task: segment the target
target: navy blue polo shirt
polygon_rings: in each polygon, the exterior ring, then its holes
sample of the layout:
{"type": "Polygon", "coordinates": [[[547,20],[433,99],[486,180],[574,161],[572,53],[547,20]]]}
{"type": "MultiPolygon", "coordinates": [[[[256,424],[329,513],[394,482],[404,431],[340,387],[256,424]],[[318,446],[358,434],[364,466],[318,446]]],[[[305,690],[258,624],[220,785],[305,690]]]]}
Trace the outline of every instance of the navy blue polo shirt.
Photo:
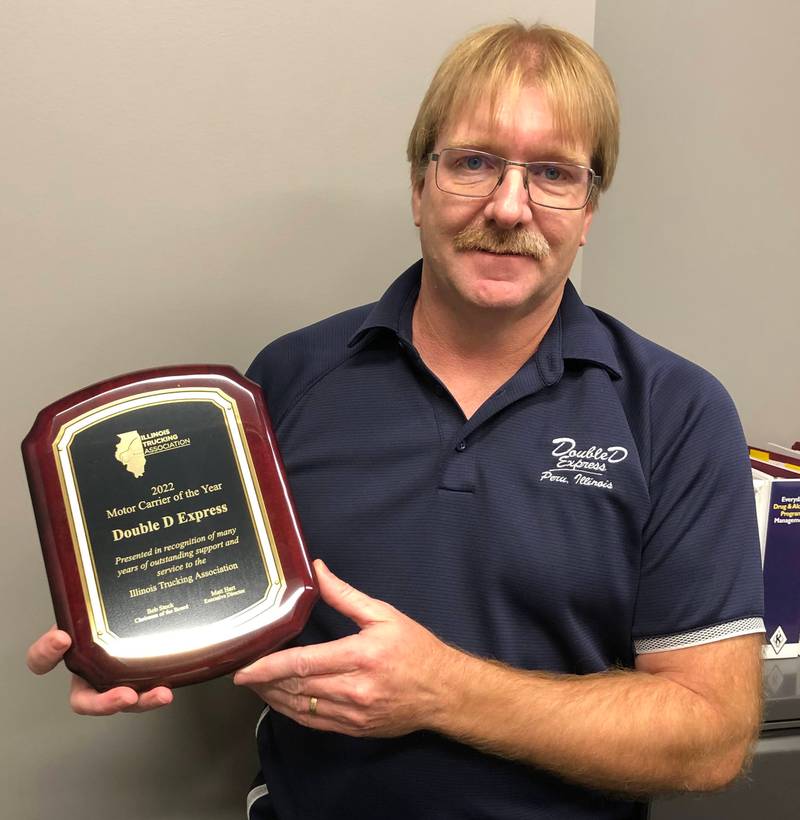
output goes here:
{"type": "MultiPolygon", "coordinates": [[[[277,340],[259,354],[247,374],[262,385],[310,553],[325,560],[336,574],[371,596],[389,602],[454,646],[519,668],[581,674],[633,666],[636,652],[658,651],[763,630],[761,568],[747,451],[733,402],[715,378],[697,366],[648,341],[608,315],[585,306],[569,282],[556,317],[533,357],[469,419],[416,353],[410,327],[422,269],[418,262],[395,281],[379,302],[338,315],[277,340]]],[[[273,712],[259,723],[258,737],[267,796],[253,803],[251,818],[277,816],[281,820],[407,818],[614,818],[639,816],[637,805],[569,784],[549,773],[490,756],[427,731],[393,739],[358,739],[308,730],[273,712]]],[[[355,632],[354,624],[320,603],[298,642],[315,644],[355,632]]]]}

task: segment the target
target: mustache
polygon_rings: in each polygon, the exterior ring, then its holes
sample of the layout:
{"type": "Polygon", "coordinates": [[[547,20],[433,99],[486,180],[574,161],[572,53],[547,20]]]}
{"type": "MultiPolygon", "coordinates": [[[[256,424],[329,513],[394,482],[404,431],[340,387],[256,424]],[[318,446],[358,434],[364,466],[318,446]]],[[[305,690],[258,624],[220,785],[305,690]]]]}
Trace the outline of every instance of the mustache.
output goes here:
{"type": "Polygon", "coordinates": [[[458,251],[466,251],[477,250],[500,254],[512,254],[530,256],[538,261],[543,259],[549,255],[551,251],[549,243],[541,234],[523,229],[507,230],[502,230],[490,224],[485,225],[469,225],[454,236],[453,242],[454,248],[458,251]]]}

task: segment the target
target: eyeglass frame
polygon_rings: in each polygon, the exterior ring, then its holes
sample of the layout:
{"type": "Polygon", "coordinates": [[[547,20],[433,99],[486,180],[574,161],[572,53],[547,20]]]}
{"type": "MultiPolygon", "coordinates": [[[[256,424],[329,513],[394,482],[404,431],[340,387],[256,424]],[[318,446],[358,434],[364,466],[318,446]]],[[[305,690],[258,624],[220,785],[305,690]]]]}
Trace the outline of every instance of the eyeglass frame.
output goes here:
{"type": "Polygon", "coordinates": [[[425,157],[428,161],[436,163],[435,180],[437,188],[444,193],[457,196],[485,199],[493,195],[503,182],[508,166],[517,166],[525,169],[525,176],[524,181],[529,200],[534,204],[543,207],[561,210],[581,210],[585,208],[591,197],[593,190],[598,187],[602,178],[590,167],[575,163],[541,160],[526,162],[513,161],[492,153],[475,149],[448,147],[432,152],[425,157]],[[481,195],[460,193],[445,190],[440,185],[438,179],[439,160],[443,152],[448,150],[459,151],[466,151],[471,154],[495,158],[502,161],[503,165],[494,188],[486,194],[481,195]],[[561,166],[567,166],[587,171],[590,175],[586,198],[582,205],[569,207],[550,205],[538,202],[531,196],[529,184],[529,167],[538,165],[561,166]]]}

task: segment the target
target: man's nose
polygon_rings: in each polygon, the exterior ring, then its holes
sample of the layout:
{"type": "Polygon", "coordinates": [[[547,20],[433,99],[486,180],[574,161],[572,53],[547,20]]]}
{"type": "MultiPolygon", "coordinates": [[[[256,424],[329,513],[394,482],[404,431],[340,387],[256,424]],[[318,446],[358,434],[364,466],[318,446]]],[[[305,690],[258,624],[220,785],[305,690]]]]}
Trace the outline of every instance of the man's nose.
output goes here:
{"type": "Polygon", "coordinates": [[[508,165],[501,182],[489,199],[485,211],[486,218],[493,221],[500,227],[509,228],[530,223],[533,218],[530,200],[526,185],[526,171],[524,167],[508,165]]]}

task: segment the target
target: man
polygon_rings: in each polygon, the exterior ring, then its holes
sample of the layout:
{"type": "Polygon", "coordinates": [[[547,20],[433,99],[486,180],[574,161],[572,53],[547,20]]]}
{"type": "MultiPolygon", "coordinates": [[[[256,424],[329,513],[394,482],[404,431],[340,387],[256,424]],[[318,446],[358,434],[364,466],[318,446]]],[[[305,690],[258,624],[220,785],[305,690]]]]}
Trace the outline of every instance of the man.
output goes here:
{"type": "MultiPolygon", "coordinates": [[[[263,658],[235,675],[269,704],[257,729],[264,776],[249,800],[250,818],[615,818],[640,816],[644,796],[664,791],[721,788],[740,772],[760,722],[761,577],[746,449],[731,400],[709,374],[635,334],[612,318],[584,306],[566,279],[577,251],[586,241],[599,191],[609,187],[616,160],[618,121],[613,84],[600,58],[582,41],[559,30],[514,24],[481,30],[458,45],[441,66],[422,104],[409,144],[414,221],[420,229],[423,258],[396,281],[377,304],[355,309],[278,340],[259,354],[248,374],[263,385],[308,543],[316,561],[322,599],[297,646],[263,658]]],[[[153,708],[172,699],[164,687],[139,696],[123,688],[99,695],[75,679],[71,700],[76,711],[96,713],[153,708]]],[[[68,636],[53,630],[32,646],[28,662],[38,673],[53,667],[68,644],[68,636]]]]}

